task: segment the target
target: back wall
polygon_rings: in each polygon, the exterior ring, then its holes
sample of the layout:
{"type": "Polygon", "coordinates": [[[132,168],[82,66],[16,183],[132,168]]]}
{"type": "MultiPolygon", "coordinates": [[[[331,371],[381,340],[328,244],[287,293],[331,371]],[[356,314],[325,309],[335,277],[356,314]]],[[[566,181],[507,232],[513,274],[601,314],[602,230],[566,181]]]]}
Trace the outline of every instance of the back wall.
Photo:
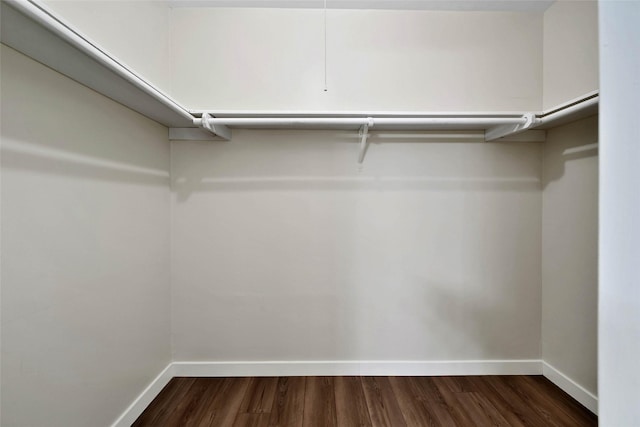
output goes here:
{"type": "Polygon", "coordinates": [[[515,144],[415,142],[416,134],[374,135],[363,168],[357,166],[358,144],[354,143],[355,134],[326,131],[236,131],[232,142],[172,142],[173,243],[172,276],[172,310],[174,361],[302,360],[443,360],[540,359],[541,179],[541,144],[515,144]]]}
{"type": "Polygon", "coordinates": [[[323,10],[314,9],[187,8],[174,8],[171,13],[172,95],[192,109],[235,110],[262,110],[469,111],[531,111],[540,109],[542,97],[543,13],[418,11],[412,10],[327,10],[327,58],[326,67],[327,89],[325,93],[324,30],[323,10]]]}

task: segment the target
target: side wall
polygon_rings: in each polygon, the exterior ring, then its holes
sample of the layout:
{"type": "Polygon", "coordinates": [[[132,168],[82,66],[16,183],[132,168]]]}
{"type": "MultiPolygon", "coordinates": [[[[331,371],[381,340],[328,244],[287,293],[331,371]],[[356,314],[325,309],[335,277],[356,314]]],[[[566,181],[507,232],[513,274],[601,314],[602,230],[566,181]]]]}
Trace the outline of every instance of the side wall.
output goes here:
{"type": "Polygon", "coordinates": [[[169,149],[167,129],[2,45],[1,89],[2,93],[2,217],[1,221],[2,341],[2,426],[84,427],[88,425],[102,426],[111,424],[170,361],[169,312],[169,149]]]}
{"type": "Polygon", "coordinates": [[[597,1],[591,0],[574,1],[570,0],[558,0],[549,7],[544,15],[544,74],[543,105],[544,109],[548,109],[598,89],[598,28],[597,1]]]}
{"type": "Polygon", "coordinates": [[[542,356],[552,376],[560,373],[593,395],[597,395],[597,304],[598,282],[597,277],[598,247],[598,117],[594,116],[549,131],[544,146],[543,165],[542,244],[542,356]]]}
{"type": "Polygon", "coordinates": [[[176,8],[171,11],[172,65],[172,83],[176,99],[193,109],[234,110],[317,110],[414,111],[537,110],[541,108],[542,78],[542,13],[361,10],[328,10],[327,15],[327,92],[324,91],[324,36],[323,11],[318,9],[176,8]]]}
{"type": "Polygon", "coordinates": [[[486,360],[540,359],[540,260],[541,208],[540,176],[541,148],[540,144],[505,144],[416,142],[416,134],[374,135],[362,171],[357,167],[357,134],[325,131],[236,131],[232,142],[172,142],[173,232],[173,339],[175,360],[184,361],[486,360]]]}
{"type": "MultiPolygon", "coordinates": [[[[544,373],[551,379],[593,411],[597,412],[597,333],[598,191],[598,151],[594,146],[598,141],[598,117],[593,117],[548,131],[543,158],[542,313],[542,357],[545,362],[544,373]]],[[[598,89],[598,18],[596,1],[576,1],[558,0],[544,12],[543,73],[543,108],[549,109],[598,89]]]]}

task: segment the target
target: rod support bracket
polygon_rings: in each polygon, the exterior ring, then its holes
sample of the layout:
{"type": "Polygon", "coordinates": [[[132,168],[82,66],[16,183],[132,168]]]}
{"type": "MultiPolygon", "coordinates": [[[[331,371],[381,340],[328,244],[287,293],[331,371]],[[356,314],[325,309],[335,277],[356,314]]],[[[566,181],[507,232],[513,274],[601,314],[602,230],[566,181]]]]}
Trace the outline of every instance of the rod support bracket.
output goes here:
{"type": "Polygon", "coordinates": [[[374,121],[372,117],[368,117],[365,123],[361,127],[359,131],[359,135],[361,139],[360,146],[358,161],[359,164],[362,164],[367,150],[368,144],[369,128],[373,127],[374,121]]]}
{"type": "Polygon", "coordinates": [[[204,129],[217,136],[225,140],[230,140],[232,135],[231,134],[231,130],[226,126],[218,124],[218,125],[211,123],[210,119],[214,118],[208,113],[202,113],[202,117],[200,122],[200,126],[204,129]]]}
{"type": "Polygon", "coordinates": [[[526,113],[522,116],[525,120],[525,124],[523,126],[526,130],[530,128],[534,125],[536,121],[536,117],[535,113],[526,113]]]}
{"type": "Polygon", "coordinates": [[[485,131],[485,141],[488,142],[497,140],[509,136],[521,133],[534,127],[539,124],[540,120],[535,113],[526,113],[522,115],[522,120],[520,123],[495,126],[490,128],[485,131]]]}

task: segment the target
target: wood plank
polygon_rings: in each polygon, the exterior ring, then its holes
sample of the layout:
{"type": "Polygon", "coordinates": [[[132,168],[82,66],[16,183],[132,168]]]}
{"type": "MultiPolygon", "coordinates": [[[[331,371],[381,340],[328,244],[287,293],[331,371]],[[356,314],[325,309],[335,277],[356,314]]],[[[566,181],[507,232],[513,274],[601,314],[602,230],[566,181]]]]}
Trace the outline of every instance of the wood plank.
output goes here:
{"type": "Polygon", "coordinates": [[[308,377],[306,383],[304,406],[303,426],[314,427],[332,427],[337,426],[334,380],[333,377],[308,377]]]}
{"type": "Polygon", "coordinates": [[[579,402],[562,390],[547,378],[541,375],[536,376],[527,376],[528,379],[534,382],[536,387],[540,386],[558,399],[558,403],[562,403],[565,404],[577,413],[581,414],[588,419],[590,423],[597,423],[597,416],[579,402]]]}
{"type": "Polygon", "coordinates": [[[279,377],[277,384],[277,388],[269,422],[269,427],[300,427],[303,423],[303,416],[305,396],[306,377],[279,377]]]}
{"type": "Polygon", "coordinates": [[[334,382],[335,388],[335,398],[336,406],[337,424],[341,426],[372,426],[371,421],[360,377],[336,377],[334,382]]]}
{"type": "Polygon", "coordinates": [[[172,409],[167,411],[166,415],[162,419],[162,424],[170,426],[182,426],[186,425],[189,418],[193,413],[204,393],[206,383],[199,381],[195,378],[183,378],[184,382],[189,385],[181,395],[177,394],[173,396],[171,404],[172,409]]]}
{"type": "Polygon", "coordinates": [[[270,413],[273,405],[278,384],[278,377],[258,377],[256,378],[251,378],[243,400],[240,406],[239,412],[244,413],[270,413]]]}
{"type": "Polygon", "coordinates": [[[476,392],[478,391],[476,387],[470,380],[471,377],[457,376],[443,376],[437,378],[443,384],[447,386],[449,390],[456,393],[469,392],[476,392]]]}
{"type": "Polygon", "coordinates": [[[414,378],[408,377],[390,377],[389,380],[404,418],[408,426],[437,426],[441,425],[434,413],[433,408],[426,399],[423,399],[423,391],[415,382],[414,378]]]}
{"type": "Polygon", "coordinates": [[[170,383],[171,385],[163,396],[151,410],[149,414],[143,413],[133,425],[156,425],[174,414],[177,407],[171,403],[176,402],[184,402],[186,395],[194,380],[190,378],[173,378],[170,383]],[[139,420],[140,424],[137,424],[139,420]]]}
{"type": "Polygon", "coordinates": [[[493,426],[510,427],[509,423],[497,410],[489,401],[480,394],[476,392],[461,392],[456,394],[456,398],[460,404],[461,408],[466,412],[470,419],[474,421],[475,425],[482,427],[489,427],[493,426]]]}
{"type": "Polygon", "coordinates": [[[362,380],[364,392],[368,407],[371,420],[373,426],[381,426],[398,427],[407,425],[388,378],[386,377],[363,377],[362,380]]]}
{"type": "Polygon", "coordinates": [[[417,398],[425,402],[425,406],[429,408],[441,426],[448,426],[456,425],[451,413],[451,411],[447,403],[433,382],[431,381],[430,377],[413,377],[412,382],[417,390],[417,398]]]}
{"type": "Polygon", "coordinates": [[[165,386],[152,402],[147,407],[131,426],[133,427],[137,427],[149,425],[150,421],[155,417],[160,409],[167,406],[168,402],[178,386],[179,382],[176,378],[172,378],[165,386]]]}
{"type": "Polygon", "coordinates": [[[486,396],[479,392],[472,392],[468,394],[470,394],[475,403],[491,421],[491,425],[497,426],[500,425],[509,427],[514,426],[491,402],[486,396]]]}
{"type": "Polygon", "coordinates": [[[432,377],[414,377],[413,380],[416,385],[419,389],[420,393],[419,398],[425,400],[435,402],[439,402],[446,403],[440,392],[433,381],[432,382],[432,377]]]}
{"type": "Polygon", "coordinates": [[[185,401],[182,405],[180,402],[172,401],[171,404],[180,408],[172,413],[172,415],[163,421],[164,425],[188,426],[193,425],[193,418],[196,412],[201,405],[203,400],[207,397],[207,393],[210,391],[209,386],[210,382],[199,378],[195,378],[185,397],[185,401]]]}
{"type": "Polygon", "coordinates": [[[511,391],[523,400],[549,425],[561,427],[575,427],[576,423],[566,414],[562,410],[558,410],[548,396],[541,393],[540,390],[529,390],[524,385],[521,376],[511,376],[503,378],[504,383],[507,384],[511,391]]]}
{"type": "Polygon", "coordinates": [[[224,378],[197,378],[198,385],[197,389],[192,387],[192,393],[199,393],[193,396],[192,404],[187,407],[183,416],[182,425],[188,427],[198,426],[202,418],[213,416],[213,410],[211,407],[213,401],[216,397],[224,381],[224,378]]]}
{"type": "Polygon", "coordinates": [[[573,420],[578,425],[597,425],[596,416],[582,406],[580,403],[573,399],[543,376],[520,376],[521,381],[528,390],[532,390],[539,391],[541,395],[545,395],[548,399],[547,401],[553,404],[554,407],[561,411],[573,420]]]}
{"type": "Polygon", "coordinates": [[[517,405],[518,413],[521,414],[526,414],[539,423],[534,425],[547,425],[551,427],[560,427],[564,425],[563,423],[554,418],[546,411],[541,411],[540,408],[537,408],[535,402],[530,401],[529,397],[521,394],[524,393],[508,377],[497,377],[488,380],[493,387],[509,402],[513,405],[517,405]]]}
{"type": "Polygon", "coordinates": [[[232,427],[264,427],[268,425],[270,413],[238,413],[234,423],[232,427]]]}
{"type": "Polygon", "coordinates": [[[481,376],[470,379],[478,390],[487,399],[492,403],[509,423],[510,426],[518,427],[544,425],[543,420],[520,399],[516,396],[510,395],[506,399],[500,391],[501,389],[504,393],[504,386],[499,390],[491,383],[501,378],[496,376],[481,376]]]}
{"type": "Polygon", "coordinates": [[[236,417],[241,404],[249,382],[249,378],[224,378],[213,398],[209,403],[205,414],[198,420],[200,427],[215,427],[213,426],[227,427],[232,425],[236,417]]]}
{"type": "Polygon", "coordinates": [[[445,381],[442,381],[440,377],[430,377],[429,379],[435,388],[440,394],[440,399],[446,403],[447,408],[456,425],[467,426],[475,425],[475,421],[464,409],[457,398],[455,392],[451,392],[445,381]]]}

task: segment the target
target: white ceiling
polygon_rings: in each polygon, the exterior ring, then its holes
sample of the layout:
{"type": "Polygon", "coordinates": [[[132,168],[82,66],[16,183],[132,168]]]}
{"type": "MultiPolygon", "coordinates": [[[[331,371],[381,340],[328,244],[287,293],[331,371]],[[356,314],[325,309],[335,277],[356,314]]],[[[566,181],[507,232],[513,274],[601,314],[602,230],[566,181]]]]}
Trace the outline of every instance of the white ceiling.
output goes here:
{"type": "MultiPolygon", "coordinates": [[[[384,9],[407,10],[456,10],[479,11],[505,11],[540,12],[545,10],[552,4],[554,0],[327,0],[327,7],[334,9],[384,9]]],[[[324,0],[169,0],[170,7],[237,7],[270,8],[324,8],[324,0]]]]}

